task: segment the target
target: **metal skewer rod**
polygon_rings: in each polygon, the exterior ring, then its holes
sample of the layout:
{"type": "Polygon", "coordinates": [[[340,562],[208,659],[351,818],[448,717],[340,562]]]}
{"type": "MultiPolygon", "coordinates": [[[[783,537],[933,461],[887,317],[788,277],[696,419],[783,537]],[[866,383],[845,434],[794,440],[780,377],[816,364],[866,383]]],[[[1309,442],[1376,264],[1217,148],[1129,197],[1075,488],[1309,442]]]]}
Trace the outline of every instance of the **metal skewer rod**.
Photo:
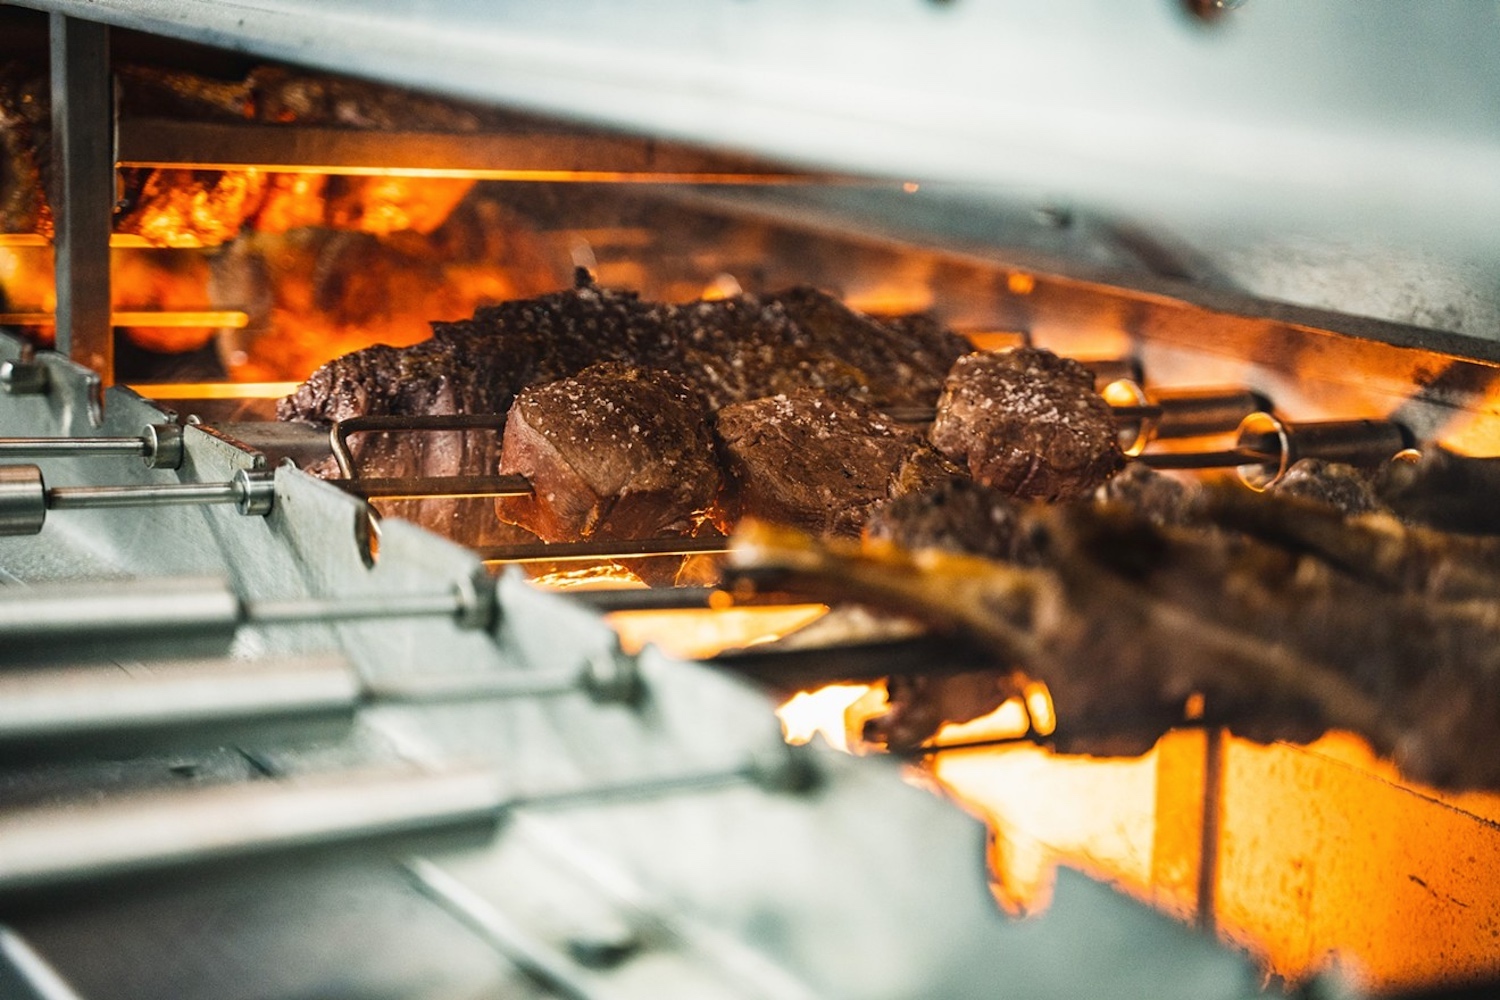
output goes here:
{"type": "Polygon", "coordinates": [[[180,467],[184,457],[182,428],[176,424],[160,423],[145,426],[141,435],[133,437],[0,437],[0,459],[13,458],[118,457],[122,456],[141,457],[148,468],[176,469],[180,467]]]}
{"type": "MultiPolygon", "coordinates": [[[[242,329],[249,325],[249,314],[236,310],[164,310],[160,311],[115,311],[110,314],[109,322],[112,327],[200,328],[205,327],[242,329]]],[[[44,311],[13,311],[0,313],[0,326],[53,326],[56,322],[56,314],[44,311]]]]}
{"type": "Polygon", "coordinates": [[[584,663],[550,670],[512,669],[433,674],[410,671],[390,676],[367,677],[340,654],[323,654],[255,660],[218,659],[154,661],[128,673],[116,665],[52,666],[0,672],[0,755],[44,759],[117,752],[171,751],[250,740],[265,744],[300,738],[334,738],[353,723],[359,709],[374,705],[421,705],[585,695],[598,702],[628,701],[639,691],[639,677],[633,658],[603,652],[584,663]]]}
{"type": "Polygon", "coordinates": [[[214,483],[185,483],[150,485],[81,487],[50,487],[45,490],[46,509],[78,509],[165,505],[207,505],[238,502],[245,495],[246,489],[238,480],[214,483]]]}
{"type": "Polygon", "coordinates": [[[1200,470],[1226,468],[1236,468],[1243,465],[1260,464],[1274,465],[1280,462],[1280,454],[1240,448],[1226,450],[1202,452],[1160,452],[1144,453],[1133,457],[1133,460],[1153,469],[1164,470],[1200,470]]]}
{"type": "Polygon", "coordinates": [[[656,770],[619,781],[507,795],[499,775],[487,769],[436,772],[380,771],[133,794],[86,805],[63,803],[0,811],[0,898],[121,877],[303,851],[379,843],[387,853],[412,853],[411,838],[464,836],[486,842],[506,815],[518,809],[573,809],[613,802],[696,793],[707,789],[751,785],[772,792],[796,793],[812,786],[818,775],[809,757],[781,744],[736,765],[672,773],[656,770]]]}
{"type": "Polygon", "coordinates": [[[121,437],[10,437],[0,439],[0,456],[22,458],[45,457],[83,457],[128,455],[143,456],[148,452],[146,443],[143,438],[121,437]]]}
{"type": "Polygon", "coordinates": [[[515,475],[497,475],[493,476],[455,476],[376,478],[342,478],[326,480],[353,495],[368,499],[477,498],[486,497],[530,496],[534,491],[526,477],[515,475]]]}
{"type": "Polygon", "coordinates": [[[476,550],[485,563],[510,563],[554,562],[715,553],[728,552],[728,539],[722,535],[693,538],[666,538],[570,543],[547,543],[494,547],[483,547],[476,550]]]}
{"type": "Polygon", "coordinates": [[[357,595],[333,598],[306,597],[277,600],[242,599],[223,579],[199,577],[170,577],[84,583],[40,584],[23,588],[0,588],[0,650],[18,656],[29,648],[51,649],[66,643],[144,636],[203,634],[230,636],[241,625],[279,625],[403,617],[453,617],[463,627],[486,627],[493,618],[494,593],[489,581],[460,581],[447,593],[357,595]]]}
{"type": "Polygon", "coordinates": [[[239,470],[231,481],[215,483],[183,483],[121,486],[47,487],[40,469],[34,465],[0,466],[0,536],[36,534],[42,530],[48,510],[139,506],[236,504],[241,514],[262,516],[269,513],[275,503],[274,473],[268,470],[239,470]]]}

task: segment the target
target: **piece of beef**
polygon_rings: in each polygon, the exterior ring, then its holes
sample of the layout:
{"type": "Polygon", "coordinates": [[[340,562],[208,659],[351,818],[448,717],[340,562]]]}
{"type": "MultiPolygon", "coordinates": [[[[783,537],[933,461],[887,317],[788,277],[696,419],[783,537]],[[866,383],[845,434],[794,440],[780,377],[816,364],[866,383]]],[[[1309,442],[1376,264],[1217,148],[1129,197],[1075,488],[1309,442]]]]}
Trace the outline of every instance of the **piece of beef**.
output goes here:
{"type": "Polygon", "coordinates": [[[806,332],[788,314],[783,304],[775,299],[744,295],[717,300],[695,302],[673,310],[668,314],[669,334],[679,345],[680,359],[675,366],[698,390],[715,411],[730,404],[803,389],[819,389],[828,394],[858,398],[868,395],[865,375],[831,352],[816,349],[806,332]]]}
{"type": "MultiPolygon", "coordinates": [[[[931,369],[960,352],[961,340],[952,334],[937,338],[927,332],[908,343],[892,330],[845,309],[823,293],[802,289],[763,298],[748,296],[676,306],[642,301],[636,294],[609,290],[590,284],[585,271],[574,289],[479,309],[471,319],[432,325],[441,349],[418,345],[408,350],[424,354],[424,366],[436,371],[446,362],[456,366],[447,376],[464,382],[472,377],[466,367],[476,363],[497,373],[510,396],[525,386],[567,377],[599,361],[620,361],[677,374],[702,395],[710,409],[791,391],[814,389],[883,405],[931,405],[938,389],[933,378],[895,360],[905,353],[930,359],[922,364],[931,369]],[[489,352],[501,357],[504,365],[485,365],[481,357],[489,352]],[[862,344],[869,337],[883,340],[879,352],[862,344]]],[[[405,392],[373,370],[355,352],[322,367],[278,408],[282,419],[326,420],[355,413],[414,413],[403,400],[386,397],[405,392]]],[[[503,412],[508,398],[489,401],[501,409],[469,412],[503,412]]]]}
{"type": "Polygon", "coordinates": [[[891,476],[887,486],[887,495],[894,499],[916,494],[926,494],[950,482],[957,481],[970,482],[967,472],[954,463],[924,440],[918,439],[916,445],[904,455],[891,476]]]}
{"type": "Polygon", "coordinates": [[[882,321],[856,312],[831,294],[803,285],[771,296],[802,331],[814,348],[846,363],[861,373],[862,391],[855,396],[878,408],[886,406],[934,406],[953,364],[972,349],[968,342],[927,315],[917,314],[882,321]]]}
{"type": "Polygon", "coordinates": [[[1035,540],[1025,529],[1021,505],[1001,491],[970,481],[953,479],[928,492],[901,497],[877,506],[865,526],[864,535],[867,541],[887,542],[907,550],[934,549],[985,557],[1028,566],[1038,565],[1042,559],[1035,540]]]}
{"type": "Polygon", "coordinates": [[[948,376],[930,433],[932,443],[956,462],[965,463],[976,480],[1018,497],[1056,501],[1086,497],[1124,465],[1113,416],[1108,404],[1095,392],[1093,375],[1080,364],[1043,349],[1021,347],[998,351],[974,353],[959,359],[948,376]]]}
{"type": "Polygon", "coordinates": [[[1347,515],[1371,513],[1387,509],[1377,496],[1370,475],[1346,464],[1331,462],[1316,458],[1303,458],[1292,464],[1283,476],[1267,488],[1267,492],[1277,495],[1298,497],[1326,504],[1347,515]]]}
{"type": "MultiPolygon", "coordinates": [[[[815,391],[832,406],[836,397],[888,401],[893,405],[931,405],[937,390],[936,367],[960,351],[961,339],[927,327],[904,349],[900,333],[843,308],[823,293],[803,289],[764,298],[748,296],[676,307],[591,285],[585,271],[574,289],[479,309],[470,320],[435,324],[432,339],[405,349],[379,347],[357,351],[327,363],[277,407],[280,419],[325,422],[363,414],[504,413],[521,389],[568,378],[599,362],[623,362],[676,375],[712,409],[788,392],[815,391]],[[869,336],[885,344],[877,351],[859,346],[869,336]],[[897,363],[904,352],[927,361],[897,363]]],[[[930,487],[964,473],[922,440],[861,408],[859,421],[882,426],[845,458],[859,463],[858,488],[845,488],[805,507],[807,518],[835,517],[829,504],[853,507],[836,517],[845,530],[857,530],[867,503],[930,487]]],[[[365,475],[483,474],[497,467],[492,435],[363,436],[353,444],[358,464],[365,475]]],[[[817,489],[791,484],[790,494],[817,489]]],[[[461,538],[472,538],[477,528],[471,525],[461,538]]]]}
{"type": "Polygon", "coordinates": [[[716,432],[728,475],[731,492],[741,514],[792,525],[820,533],[855,534],[860,530],[873,504],[888,498],[893,477],[912,452],[924,447],[919,438],[867,406],[806,390],[726,406],[717,415],[716,432]]]}
{"type": "Polygon", "coordinates": [[[1178,479],[1151,469],[1144,464],[1132,463],[1096,490],[1095,499],[1102,503],[1113,503],[1129,507],[1154,525],[1174,525],[1181,526],[1200,522],[1202,518],[1196,504],[1197,490],[1178,479]]]}
{"type": "Polygon", "coordinates": [[[693,534],[704,522],[720,490],[721,479],[703,404],[681,379],[663,372],[639,369],[616,361],[593,365],[577,375],[521,391],[508,413],[499,463],[501,473],[526,476],[533,486],[533,496],[499,498],[495,506],[500,519],[526,528],[548,543],[592,538],[620,539],[693,534]]]}

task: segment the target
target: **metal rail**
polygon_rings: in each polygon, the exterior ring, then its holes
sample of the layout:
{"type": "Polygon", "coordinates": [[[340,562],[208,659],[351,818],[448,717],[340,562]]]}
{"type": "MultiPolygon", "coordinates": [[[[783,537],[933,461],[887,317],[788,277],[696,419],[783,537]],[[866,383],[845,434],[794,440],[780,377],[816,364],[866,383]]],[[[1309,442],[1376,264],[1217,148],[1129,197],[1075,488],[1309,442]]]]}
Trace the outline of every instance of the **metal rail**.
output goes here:
{"type": "Polygon", "coordinates": [[[118,161],[120,166],[218,170],[255,169],[273,172],[528,181],[735,184],[831,183],[850,179],[832,173],[797,170],[752,159],[633,137],[556,129],[456,134],[412,131],[381,131],[302,126],[186,122],[147,118],[124,118],[118,123],[118,161]]]}

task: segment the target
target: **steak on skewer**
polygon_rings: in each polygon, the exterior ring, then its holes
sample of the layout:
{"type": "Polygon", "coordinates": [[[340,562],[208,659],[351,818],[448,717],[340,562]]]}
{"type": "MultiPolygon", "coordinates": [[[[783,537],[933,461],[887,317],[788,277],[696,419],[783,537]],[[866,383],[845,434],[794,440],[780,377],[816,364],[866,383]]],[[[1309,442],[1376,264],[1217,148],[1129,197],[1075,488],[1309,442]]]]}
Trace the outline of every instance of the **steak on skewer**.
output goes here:
{"type": "Polygon", "coordinates": [[[532,485],[532,496],[498,498],[494,506],[501,520],[524,527],[548,543],[585,539],[624,539],[693,534],[709,517],[722,485],[704,405],[681,379],[663,372],[640,370],[616,361],[593,365],[573,377],[522,390],[507,416],[499,462],[500,473],[524,475],[532,485]]]}
{"type": "MultiPolygon", "coordinates": [[[[322,422],[355,416],[505,413],[519,391],[573,376],[600,361],[624,362],[674,375],[714,407],[747,402],[782,391],[821,390],[832,407],[836,394],[894,405],[933,405],[940,386],[939,368],[964,352],[962,338],[918,323],[909,336],[853,312],[823,293],[801,288],[776,296],[748,296],[676,307],[593,286],[584,277],[577,289],[480,309],[470,321],[435,325],[434,338],[404,350],[380,347],[357,351],[324,365],[277,408],[280,418],[322,422]]],[[[897,493],[920,489],[960,472],[908,431],[872,431],[844,457],[860,465],[856,478],[873,482],[868,493],[828,495],[837,507],[815,515],[856,531],[862,518],[851,511],[897,493]]],[[[416,474],[481,475],[495,471],[498,455],[492,435],[476,431],[399,437],[368,434],[352,443],[358,466],[364,474],[395,477],[416,474]]],[[[466,505],[462,516],[449,513],[455,502],[423,502],[417,520],[468,541],[489,528],[477,523],[486,506],[466,505]]],[[[523,517],[524,502],[501,505],[513,522],[531,524],[538,512],[523,517]]],[[[624,453],[601,461],[621,467],[635,459],[624,453]]]]}
{"type": "Polygon", "coordinates": [[[717,413],[716,432],[728,475],[733,502],[741,514],[793,525],[821,534],[858,534],[873,505],[892,496],[894,489],[931,487],[935,477],[963,475],[961,471],[944,463],[921,438],[868,407],[805,390],[726,406],[717,413]]]}
{"type": "Polygon", "coordinates": [[[1063,500],[1085,498],[1124,466],[1116,423],[1109,405],[1094,389],[1093,375],[1079,363],[1046,350],[1025,347],[971,354],[957,361],[948,375],[930,433],[932,444],[955,461],[966,465],[976,481],[1024,499],[1063,500]]]}

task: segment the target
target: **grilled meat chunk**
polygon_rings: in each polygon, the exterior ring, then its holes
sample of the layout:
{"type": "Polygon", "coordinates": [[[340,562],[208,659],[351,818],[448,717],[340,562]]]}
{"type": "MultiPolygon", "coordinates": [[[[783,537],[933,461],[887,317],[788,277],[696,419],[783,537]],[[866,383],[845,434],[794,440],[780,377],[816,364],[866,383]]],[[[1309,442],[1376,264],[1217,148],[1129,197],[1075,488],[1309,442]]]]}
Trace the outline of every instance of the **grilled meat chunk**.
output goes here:
{"type": "Polygon", "coordinates": [[[501,473],[527,476],[533,487],[533,496],[498,498],[495,506],[500,519],[526,528],[547,542],[592,538],[609,539],[691,534],[703,523],[720,490],[721,480],[704,406],[681,379],[662,372],[642,370],[615,361],[593,365],[575,376],[521,391],[507,416],[499,463],[501,473]]]}
{"type": "Polygon", "coordinates": [[[1041,558],[1034,539],[1024,529],[1021,506],[1006,494],[969,480],[950,480],[931,491],[911,494],[879,505],[866,523],[864,536],[867,541],[886,542],[907,550],[934,549],[976,555],[1023,565],[1037,565],[1041,558]]]}
{"type": "MultiPolygon", "coordinates": [[[[620,361],[677,374],[700,393],[711,409],[798,389],[820,389],[881,405],[931,405],[939,390],[936,376],[919,373],[914,363],[895,363],[906,348],[929,359],[922,364],[933,370],[961,354],[963,341],[952,333],[937,339],[947,347],[934,349],[928,334],[907,345],[896,332],[843,308],[825,294],[804,288],[765,298],[746,296],[679,307],[643,301],[631,293],[606,290],[588,282],[586,272],[575,289],[479,309],[470,320],[434,324],[434,346],[410,347],[439,368],[445,356],[455,368],[446,375],[462,382],[472,378],[468,366],[488,352],[504,358],[504,366],[482,365],[500,380],[494,384],[496,410],[468,410],[464,412],[502,412],[518,389],[570,376],[599,361],[620,361]],[[856,364],[865,337],[882,337],[887,346],[856,364]],[[799,322],[796,316],[825,313],[841,319],[799,322]]],[[[409,413],[399,388],[378,376],[356,352],[322,367],[278,409],[283,419],[327,420],[358,413],[409,413]]]]}
{"type": "Polygon", "coordinates": [[[1086,497],[1124,465],[1110,406],[1094,390],[1092,374],[1079,363],[1038,348],[1015,348],[1007,350],[975,353],[959,359],[948,376],[930,434],[933,444],[955,461],[965,464],[976,480],[1017,497],[1057,501],[1086,497]]]}
{"type": "Polygon", "coordinates": [[[713,408],[801,389],[816,389],[876,406],[930,406],[934,404],[949,366],[968,349],[963,339],[947,330],[915,323],[899,328],[859,314],[826,293],[805,286],[770,295],[697,302],[672,310],[667,320],[681,346],[681,370],[713,408]]]}
{"type": "MultiPolygon", "coordinates": [[[[850,311],[822,292],[799,288],[778,296],[747,296],[677,307],[594,286],[583,272],[575,289],[479,309],[470,320],[434,324],[433,338],[408,348],[372,347],[328,362],[277,407],[280,419],[323,422],[363,415],[505,413],[522,390],[575,377],[593,365],[610,362],[650,369],[701,398],[710,410],[741,405],[752,407],[720,418],[731,459],[737,459],[743,498],[768,517],[783,514],[827,530],[857,531],[869,503],[930,487],[964,472],[911,432],[897,427],[857,401],[909,406],[932,405],[940,386],[939,368],[962,353],[961,337],[923,325],[908,343],[900,332],[850,311]],[[800,402],[787,404],[811,423],[789,424],[784,435],[753,425],[765,398],[784,393],[800,402]],[[798,453],[806,444],[820,457],[798,453]],[[785,463],[805,471],[791,476],[785,463]]],[[[367,475],[480,474],[494,470],[498,460],[492,436],[476,432],[394,437],[371,434],[352,442],[358,466],[367,475]]],[[[551,488],[569,510],[544,513],[521,502],[500,504],[503,516],[554,537],[566,525],[579,528],[621,485],[605,478],[586,488],[551,488]]],[[[597,471],[639,468],[664,453],[656,443],[640,456],[624,436],[610,442],[570,417],[591,439],[597,471]]],[[[541,446],[528,409],[506,462],[519,463],[523,443],[541,446]]],[[[676,523],[682,515],[675,500],[655,519],[661,527],[676,523]]],[[[594,388],[573,387],[596,396],[608,412],[602,381],[592,375],[594,388]]],[[[639,388],[643,383],[613,377],[617,386],[639,388]]],[[[463,539],[473,538],[478,526],[467,525],[463,539]]],[[[562,433],[567,420],[548,416],[562,433]]]]}
{"type": "Polygon", "coordinates": [[[893,477],[910,455],[927,447],[916,435],[861,404],[805,390],[726,406],[717,414],[716,433],[727,468],[732,496],[741,514],[794,525],[819,533],[855,534],[859,531],[874,504],[889,497],[893,477]]]}
{"type": "Polygon", "coordinates": [[[1197,490],[1178,479],[1151,469],[1144,464],[1132,463],[1097,489],[1094,498],[1103,503],[1119,504],[1130,508],[1153,524],[1158,526],[1169,525],[1182,526],[1202,521],[1196,505],[1197,490]]]}
{"type": "Polygon", "coordinates": [[[1351,466],[1315,458],[1303,458],[1292,464],[1283,476],[1266,490],[1275,495],[1297,497],[1325,504],[1348,516],[1387,510],[1376,493],[1370,476],[1351,466]]]}

